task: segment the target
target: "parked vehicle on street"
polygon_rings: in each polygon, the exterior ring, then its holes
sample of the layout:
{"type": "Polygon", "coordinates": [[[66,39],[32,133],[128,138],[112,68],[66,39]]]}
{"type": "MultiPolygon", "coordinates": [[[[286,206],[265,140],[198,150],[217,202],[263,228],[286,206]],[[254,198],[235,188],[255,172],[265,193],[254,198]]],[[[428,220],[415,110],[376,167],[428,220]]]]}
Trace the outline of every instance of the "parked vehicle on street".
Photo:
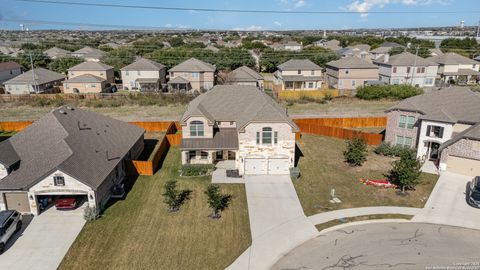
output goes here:
{"type": "Polygon", "coordinates": [[[480,176],[476,176],[470,183],[469,193],[468,197],[469,196],[468,200],[471,205],[475,207],[480,208],[480,176]]]}
{"type": "Polygon", "coordinates": [[[57,210],[69,210],[77,208],[78,200],[76,197],[61,197],[55,200],[55,206],[57,210]]]}
{"type": "Polygon", "coordinates": [[[0,211],[0,254],[2,254],[9,239],[17,232],[22,228],[22,218],[20,213],[14,210],[7,210],[3,211],[0,211]]]}

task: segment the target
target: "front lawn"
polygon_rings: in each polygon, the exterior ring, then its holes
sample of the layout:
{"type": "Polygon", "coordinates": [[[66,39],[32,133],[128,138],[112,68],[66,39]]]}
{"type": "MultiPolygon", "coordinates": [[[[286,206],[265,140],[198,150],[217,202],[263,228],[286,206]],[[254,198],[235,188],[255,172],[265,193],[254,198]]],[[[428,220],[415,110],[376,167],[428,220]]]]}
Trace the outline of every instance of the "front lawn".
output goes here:
{"type": "Polygon", "coordinates": [[[418,185],[415,191],[409,191],[407,195],[400,195],[397,189],[383,189],[364,185],[359,182],[360,178],[379,179],[385,179],[384,174],[388,172],[394,159],[374,154],[370,147],[367,162],[361,167],[351,167],[344,162],[343,153],[346,142],[340,139],[313,135],[303,135],[297,143],[299,148],[303,155],[300,159],[299,164],[301,176],[294,184],[304,210],[307,216],[322,212],[346,208],[376,206],[396,206],[423,207],[431,192],[439,176],[422,173],[423,184],[418,185]],[[329,203],[331,188],[335,188],[335,195],[343,202],[339,204],[329,203]]]}
{"type": "Polygon", "coordinates": [[[60,265],[59,269],[223,269],[233,262],[251,244],[247,206],[244,185],[238,184],[221,185],[222,192],[234,195],[231,204],[219,220],[211,220],[208,216],[211,212],[207,205],[204,190],[210,182],[210,177],[184,178],[179,177],[180,163],[180,150],[172,146],[162,167],[154,176],[139,176],[125,200],[118,201],[109,207],[100,219],[86,224],[60,265]],[[177,179],[179,188],[192,190],[192,198],[186,202],[178,213],[168,213],[162,197],[164,183],[171,179],[177,179]]]}

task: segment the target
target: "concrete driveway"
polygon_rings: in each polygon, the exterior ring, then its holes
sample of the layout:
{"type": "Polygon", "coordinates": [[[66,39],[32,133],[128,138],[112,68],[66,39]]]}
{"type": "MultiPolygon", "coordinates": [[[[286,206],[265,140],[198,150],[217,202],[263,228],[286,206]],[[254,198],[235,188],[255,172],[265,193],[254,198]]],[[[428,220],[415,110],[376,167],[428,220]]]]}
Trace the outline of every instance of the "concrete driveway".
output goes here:
{"type": "Polygon", "coordinates": [[[421,222],[441,224],[477,229],[480,229],[480,209],[474,208],[468,205],[466,198],[467,185],[470,180],[471,182],[472,177],[446,172],[442,172],[440,177],[429,198],[425,206],[412,220],[414,222],[421,222]]]}
{"type": "Polygon", "coordinates": [[[0,257],[0,269],[29,270],[53,270],[57,268],[71,245],[85,224],[83,217],[83,206],[71,211],[59,211],[52,207],[38,216],[33,218],[26,216],[22,230],[11,238],[7,245],[5,252],[0,257]]]}
{"type": "Polygon", "coordinates": [[[456,227],[428,224],[409,223],[384,223],[350,226],[320,235],[295,249],[274,265],[273,269],[281,270],[292,269],[354,269],[358,270],[381,269],[448,269],[474,269],[478,269],[478,251],[480,247],[480,231],[456,227]],[[465,263],[465,268],[456,267],[452,265],[465,263]]]}

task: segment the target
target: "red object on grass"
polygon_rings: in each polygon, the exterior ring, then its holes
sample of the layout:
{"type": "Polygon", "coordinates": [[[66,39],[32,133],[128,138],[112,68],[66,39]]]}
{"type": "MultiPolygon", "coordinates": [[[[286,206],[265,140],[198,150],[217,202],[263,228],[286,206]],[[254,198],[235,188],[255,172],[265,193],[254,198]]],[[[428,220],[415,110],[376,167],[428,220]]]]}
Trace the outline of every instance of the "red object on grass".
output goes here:
{"type": "Polygon", "coordinates": [[[366,179],[362,179],[359,181],[366,185],[370,185],[378,187],[389,188],[396,188],[397,186],[391,183],[387,180],[374,180],[366,179]]]}

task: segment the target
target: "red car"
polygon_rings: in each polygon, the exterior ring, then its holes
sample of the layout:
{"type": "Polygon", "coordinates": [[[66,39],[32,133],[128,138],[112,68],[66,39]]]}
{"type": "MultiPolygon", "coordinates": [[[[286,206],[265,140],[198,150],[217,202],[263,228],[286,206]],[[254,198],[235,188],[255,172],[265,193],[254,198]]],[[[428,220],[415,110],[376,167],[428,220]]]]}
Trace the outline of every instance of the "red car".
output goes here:
{"type": "Polygon", "coordinates": [[[55,202],[55,206],[57,210],[66,210],[75,209],[77,205],[78,200],[74,197],[66,197],[62,198],[58,198],[55,202]]]}

